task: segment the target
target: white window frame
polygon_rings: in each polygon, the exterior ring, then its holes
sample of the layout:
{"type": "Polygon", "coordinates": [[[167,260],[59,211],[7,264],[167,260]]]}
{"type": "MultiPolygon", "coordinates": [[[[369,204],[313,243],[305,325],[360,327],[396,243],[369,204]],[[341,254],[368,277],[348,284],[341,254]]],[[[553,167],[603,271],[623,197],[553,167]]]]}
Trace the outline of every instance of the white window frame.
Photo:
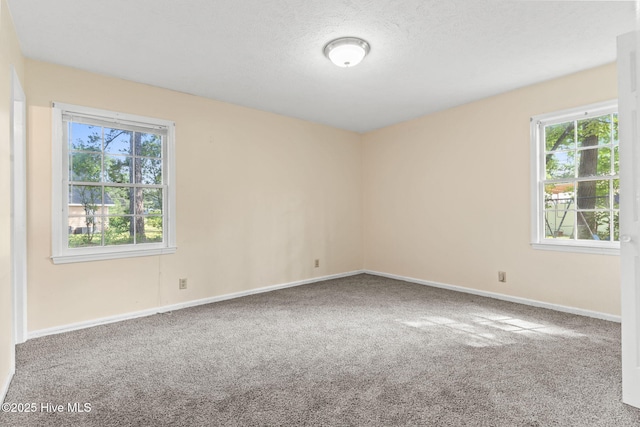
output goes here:
{"type": "Polygon", "coordinates": [[[175,154],[175,123],[168,120],[147,117],[62,103],[54,102],[52,107],[52,262],[58,264],[168,254],[176,252],[175,154]],[[166,141],[163,145],[163,242],[143,243],[127,245],[68,248],[68,186],[69,182],[68,165],[68,142],[64,141],[63,114],[73,114],[80,117],[93,118],[103,122],[153,129],[166,128],[166,141]]]}
{"type": "Polygon", "coordinates": [[[546,176],[545,163],[545,154],[544,127],[549,125],[598,116],[619,111],[617,100],[607,101],[532,117],[530,123],[531,147],[531,245],[534,249],[609,255],[620,255],[620,243],[609,241],[584,240],[546,239],[544,231],[544,180],[546,176]]]}

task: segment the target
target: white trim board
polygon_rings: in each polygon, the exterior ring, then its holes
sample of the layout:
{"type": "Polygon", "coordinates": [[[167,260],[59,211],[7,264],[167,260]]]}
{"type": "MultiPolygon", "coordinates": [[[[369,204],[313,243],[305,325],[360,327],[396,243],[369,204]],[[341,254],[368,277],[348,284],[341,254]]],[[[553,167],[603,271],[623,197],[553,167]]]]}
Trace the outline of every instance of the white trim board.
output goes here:
{"type": "MultiPolygon", "coordinates": [[[[434,287],[486,297],[573,314],[621,323],[620,316],[549,303],[497,293],[418,279],[409,277],[368,270],[357,270],[349,272],[319,277],[281,284],[191,301],[134,312],[65,325],[33,331],[28,334],[28,339],[41,337],[127,320],[159,314],[190,307],[228,300],[261,293],[334,279],[357,275],[363,273],[383,277],[434,287]]],[[[10,377],[7,386],[10,381],[10,377]]]]}
{"type": "Polygon", "coordinates": [[[2,402],[3,404],[6,397],[10,385],[13,377],[15,373],[15,366],[12,366],[11,370],[10,370],[6,379],[5,380],[4,384],[2,384],[2,388],[0,388],[0,405],[2,402]]]}
{"type": "Polygon", "coordinates": [[[281,284],[212,297],[153,308],[145,310],[106,317],[91,320],[49,328],[32,331],[27,335],[29,339],[52,335],[117,322],[169,312],[175,310],[238,298],[242,297],[276,290],[319,282],[334,279],[352,276],[364,273],[363,269],[349,272],[319,277],[281,284]]]}
{"type": "Polygon", "coordinates": [[[620,323],[622,317],[614,315],[566,306],[518,297],[497,293],[458,286],[429,281],[408,277],[368,270],[364,270],[364,273],[403,281],[427,286],[445,289],[465,293],[506,301],[568,313],[604,320],[620,323]]]}

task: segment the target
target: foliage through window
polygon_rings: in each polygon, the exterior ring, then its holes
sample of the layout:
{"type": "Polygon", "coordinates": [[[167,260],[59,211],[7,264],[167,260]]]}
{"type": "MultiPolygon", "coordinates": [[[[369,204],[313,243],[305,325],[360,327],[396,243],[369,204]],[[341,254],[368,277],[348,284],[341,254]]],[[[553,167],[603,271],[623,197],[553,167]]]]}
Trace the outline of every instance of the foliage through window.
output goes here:
{"type": "Polygon", "coordinates": [[[601,247],[616,247],[619,237],[619,158],[618,117],[615,103],[607,103],[582,109],[534,118],[532,122],[533,138],[537,153],[536,204],[536,231],[533,243],[547,243],[601,247]]]}
{"type": "Polygon", "coordinates": [[[173,207],[170,199],[173,189],[169,179],[171,163],[168,158],[173,151],[173,124],[165,121],[71,106],[63,106],[53,110],[58,113],[60,126],[57,137],[60,141],[60,164],[62,183],[59,194],[53,196],[65,200],[60,207],[63,214],[58,255],[89,255],[88,259],[95,259],[95,253],[109,253],[109,258],[130,255],[137,250],[169,248],[173,246],[172,229],[173,207]]]}

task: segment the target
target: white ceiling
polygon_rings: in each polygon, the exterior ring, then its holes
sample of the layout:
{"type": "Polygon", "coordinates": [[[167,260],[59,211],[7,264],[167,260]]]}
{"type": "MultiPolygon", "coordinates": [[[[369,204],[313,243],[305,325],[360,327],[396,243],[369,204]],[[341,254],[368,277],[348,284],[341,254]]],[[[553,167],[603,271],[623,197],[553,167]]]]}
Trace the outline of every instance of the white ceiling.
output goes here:
{"type": "Polygon", "coordinates": [[[82,69],[361,132],[372,130],[526,85],[615,61],[617,35],[634,30],[636,21],[634,1],[413,0],[7,0],[24,54],[28,57],[82,69]],[[325,43],[342,36],[358,36],[370,42],[372,52],[359,66],[347,69],[336,67],[321,53],[325,43]]]}

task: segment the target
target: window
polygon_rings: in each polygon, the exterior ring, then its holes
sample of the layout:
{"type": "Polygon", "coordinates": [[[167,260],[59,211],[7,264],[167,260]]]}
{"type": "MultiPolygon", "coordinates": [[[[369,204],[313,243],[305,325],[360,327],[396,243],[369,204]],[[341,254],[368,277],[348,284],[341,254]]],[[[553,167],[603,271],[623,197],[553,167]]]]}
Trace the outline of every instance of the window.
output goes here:
{"type": "Polygon", "coordinates": [[[617,102],[612,101],[531,118],[533,188],[532,243],[535,248],[544,249],[614,254],[619,253],[619,151],[617,102]]]}
{"type": "Polygon", "coordinates": [[[63,263],[171,253],[175,251],[174,123],[168,121],[77,106],[55,103],[53,107],[53,249],[53,263],[63,263]]]}

